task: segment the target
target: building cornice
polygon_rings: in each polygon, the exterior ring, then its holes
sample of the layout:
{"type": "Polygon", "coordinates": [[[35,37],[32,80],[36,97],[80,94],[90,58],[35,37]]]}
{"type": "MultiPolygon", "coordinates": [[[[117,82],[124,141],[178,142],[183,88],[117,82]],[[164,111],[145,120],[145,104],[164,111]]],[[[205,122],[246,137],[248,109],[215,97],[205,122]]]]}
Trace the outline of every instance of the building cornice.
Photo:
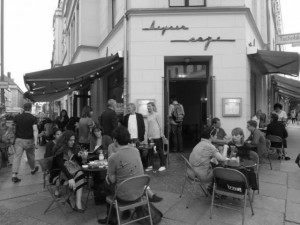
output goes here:
{"type": "MultiPolygon", "coordinates": [[[[195,14],[197,15],[207,13],[212,14],[210,13],[222,14],[226,13],[227,14],[245,14],[250,25],[253,29],[256,36],[263,49],[265,49],[266,44],[263,39],[254,19],[252,14],[250,8],[244,7],[177,7],[175,8],[150,8],[146,9],[142,8],[129,9],[126,13],[126,17],[129,18],[133,16],[157,15],[191,15],[195,14]]],[[[116,25],[101,43],[99,46],[99,50],[104,47],[114,34],[122,27],[123,23],[125,17],[123,16],[116,25]]]]}

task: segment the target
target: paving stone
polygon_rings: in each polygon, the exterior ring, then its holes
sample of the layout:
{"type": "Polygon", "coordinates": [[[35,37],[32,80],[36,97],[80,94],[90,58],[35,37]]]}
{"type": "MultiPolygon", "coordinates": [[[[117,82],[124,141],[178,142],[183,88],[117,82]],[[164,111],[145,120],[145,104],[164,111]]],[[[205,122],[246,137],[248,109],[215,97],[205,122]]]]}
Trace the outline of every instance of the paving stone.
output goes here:
{"type": "Polygon", "coordinates": [[[283,224],[286,225],[299,225],[299,223],[296,223],[288,222],[287,221],[283,224]]]}
{"type": "Polygon", "coordinates": [[[176,204],[178,202],[182,200],[183,199],[179,198],[179,194],[175,193],[166,192],[162,191],[158,191],[156,192],[159,196],[163,197],[163,201],[162,201],[158,203],[154,203],[154,204],[164,215],[166,212],[166,211],[176,204]]]}
{"type": "Polygon", "coordinates": [[[293,222],[299,224],[300,222],[300,204],[295,203],[291,202],[287,202],[286,213],[286,220],[290,222],[293,222]]]}
{"type": "Polygon", "coordinates": [[[276,198],[280,199],[284,199],[285,201],[287,192],[287,187],[284,185],[268,183],[264,182],[260,182],[260,195],[262,195],[276,198]]]}
{"type": "Polygon", "coordinates": [[[267,170],[265,171],[261,171],[259,174],[259,180],[265,182],[271,183],[278,184],[286,185],[287,183],[287,173],[276,171],[271,170],[267,170]]]}
{"type": "MultiPolygon", "coordinates": [[[[282,162],[280,166],[280,171],[287,172],[295,172],[299,171],[299,167],[295,164],[297,163],[291,163],[290,161],[282,161],[282,162]]],[[[293,162],[295,161],[291,159],[292,161],[293,162]]]]}
{"type": "Polygon", "coordinates": [[[290,202],[299,203],[300,205],[300,190],[296,190],[296,189],[289,188],[288,191],[287,198],[288,202],[290,202]]]}
{"type": "Polygon", "coordinates": [[[161,225],[193,225],[190,223],[185,223],[181,221],[178,221],[165,218],[162,218],[162,221],[158,224],[161,225]]]}
{"type": "Polygon", "coordinates": [[[300,172],[295,172],[297,173],[288,173],[288,188],[292,188],[295,189],[300,190],[300,172]]]}
{"type": "Polygon", "coordinates": [[[259,210],[261,209],[269,211],[285,213],[285,200],[280,199],[256,194],[254,197],[253,206],[255,208],[255,212],[258,208],[259,210]]]}

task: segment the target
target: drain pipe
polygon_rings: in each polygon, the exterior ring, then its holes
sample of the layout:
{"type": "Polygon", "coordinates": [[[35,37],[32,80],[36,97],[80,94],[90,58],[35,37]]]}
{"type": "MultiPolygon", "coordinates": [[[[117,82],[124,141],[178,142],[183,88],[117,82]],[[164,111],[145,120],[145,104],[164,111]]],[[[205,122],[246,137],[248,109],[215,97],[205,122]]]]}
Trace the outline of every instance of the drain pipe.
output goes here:
{"type": "Polygon", "coordinates": [[[128,0],[125,0],[124,15],[124,53],[123,70],[123,74],[124,72],[123,78],[124,86],[123,90],[124,92],[123,96],[124,108],[124,114],[126,110],[126,105],[128,104],[128,100],[129,96],[128,91],[129,87],[128,76],[128,62],[127,45],[127,18],[128,20],[127,16],[128,0]]]}

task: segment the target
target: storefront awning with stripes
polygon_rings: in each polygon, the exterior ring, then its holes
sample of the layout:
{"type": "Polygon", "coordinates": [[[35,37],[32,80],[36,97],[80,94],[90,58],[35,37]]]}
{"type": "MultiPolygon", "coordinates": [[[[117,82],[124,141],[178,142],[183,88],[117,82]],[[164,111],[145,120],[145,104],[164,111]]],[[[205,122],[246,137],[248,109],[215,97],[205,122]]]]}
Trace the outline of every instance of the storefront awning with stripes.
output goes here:
{"type": "Polygon", "coordinates": [[[67,94],[71,92],[76,90],[80,90],[86,88],[92,84],[95,80],[107,74],[111,74],[116,70],[123,66],[123,61],[119,58],[118,54],[112,56],[83,62],[54,68],[25,74],[24,79],[25,84],[28,90],[25,94],[25,97],[35,102],[46,102],[55,100],[62,97],[67,94]]]}

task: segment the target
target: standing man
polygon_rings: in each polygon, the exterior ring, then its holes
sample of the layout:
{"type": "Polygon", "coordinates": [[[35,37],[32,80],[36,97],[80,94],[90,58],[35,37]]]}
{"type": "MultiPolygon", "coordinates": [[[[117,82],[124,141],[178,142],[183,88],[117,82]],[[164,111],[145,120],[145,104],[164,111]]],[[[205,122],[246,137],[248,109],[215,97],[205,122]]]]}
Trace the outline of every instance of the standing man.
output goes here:
{"type": "Polygon", "coordinates": [[[115,113],[116,107],[117,102],[113,99],[109,99],[107,103],[107,110],[104,111],[98,119],[100,125],[102,126],[103,130],[103,135],[109,135],[111,138],[112,136],[112,132],[117,126],[118,128],[118,118],[116,112],[115,113]]]}
{"type": "Polygon", "coordinates": [[[12,181],[15,183],[22,181],[17,176],[20,164],[21,158],[25,149],[29,165],[31,169],[31,174],[33,175],[38,171],[39,167],[35,165],[35,149],[39,147],[37,147],[38,132],[37,123],[37,118],[31,114],[32,104],[30,103],[24,103],[24,113],[20,114],[15,117],[14,122],[16,126],[16,132],[15,134],[16,138],[14,148],[15,146],[15,152],[13,161],[12,172],[12,181]]]}
{"type": "Polygon", "coordinates": [[[171,128],[171,129],[172,151],[175,152],[180,151],[178,152],[183,152],[182,130],[182,126],[183,120],[185,115],[183,106],[179,103],[176,96],[174,96],[171,98],[171,102],[172,102],[169,107],[169,120],[171,128]]]}
{"type": "Polygon", "coordinates": [[[124,117],[123,123],[124,125],[128,130],[130,134],[131,142],[139,145],[139,143],[144,141],[145,129],[144,119],[142,114],[138,113],[136,113],[136,107],[134,103],[129,103],[128,105],[128,109],[129,113],[126,115],[124,117]]]}
{"type": "Polygon", "coordinates": [[[263,133],[259,130],[257,128],[257,122],[253,120],[251,120],[247,122],[247,128],[251,133],[246,142],[250,144],[251,147],[253,147],[257,148],[257,152],[261,160],[263,161],[262,157],[266,152],[266,140],[263,133]]]}

